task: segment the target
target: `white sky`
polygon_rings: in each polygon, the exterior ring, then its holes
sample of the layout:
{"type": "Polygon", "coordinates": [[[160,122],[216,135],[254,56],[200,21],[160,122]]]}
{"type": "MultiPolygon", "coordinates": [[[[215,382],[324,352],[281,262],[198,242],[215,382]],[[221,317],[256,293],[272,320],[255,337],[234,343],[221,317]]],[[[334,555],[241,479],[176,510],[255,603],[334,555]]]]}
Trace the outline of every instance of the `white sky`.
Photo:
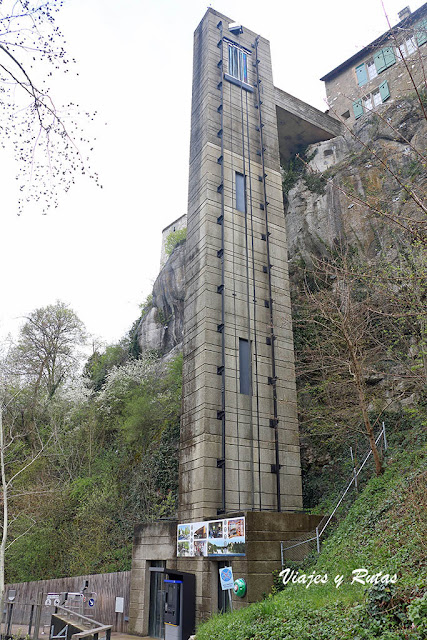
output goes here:
{"type": "MultiPolygon", "coordinates": [[[[0,221],[0,267],[1,271],[0,334],[16,333],[24,314],[60,299],[71,305],[92,334],[109,342],[117,341],[130,327],[139,314],[138,306],[149,294],[159,269],[161,229],[186,211],[189,149],[193,33],[207,8],[206,0],[67,0],[56,21],[67,38],[69,55],[77,59],[79,77],[68,75],[52,92],[56,103],[74,101],[86,109],[98,112],[97,120],[85,132],[95,139],[92,166],[99,174],[104,189],[99,189],[87,179],[79,178],[73,189],[61,196],[59,208],[44,216],[37,210],[29,209],[17,217],[14,184],[15,168],[0,149],[0,165],[3,178],[0,221]]],[[[323,84],[318,79],[388,29],[380,0],[360,0],[356,3],[340,0],[293,2],[269,0],[219,0],[210,6],[270,40],[275,85],[322,110],[326,109],[323,84]]],[[[397,14],[405,5],[403,0],[384,0],[392,23],[397,23],[397,14]]],[[[413,1],[410,6],[413,12],[424,3],[413,1]]]]}

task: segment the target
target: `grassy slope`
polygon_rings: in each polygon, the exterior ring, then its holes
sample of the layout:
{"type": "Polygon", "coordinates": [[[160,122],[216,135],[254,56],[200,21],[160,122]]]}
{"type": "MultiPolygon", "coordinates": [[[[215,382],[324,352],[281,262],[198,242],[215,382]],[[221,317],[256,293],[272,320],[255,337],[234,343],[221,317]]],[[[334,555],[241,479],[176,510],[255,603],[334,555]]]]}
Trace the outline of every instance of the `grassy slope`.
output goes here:
{"type": "Polygon", "coordinates": [[[384,640],[426,637],[412,628],[406,616],[407,603],[426,590],[427,569],[426,562],[427,534],[427,445],[420,443],[421,437],[415,437],[404,452],[390,460],[383,476],[372,478],[333,535],[324,543],[321,555],[316,562],[299,570],[307,574],[328,574],[328,583],[318,586],[290,585],[277,595],[232,614],[216,616],[200,627],[197,633],[197,640],[239,640],[254,639],[319,640],[380,638],[384,640]],[[397,573],[398,579],[396,585],[389,588],[375,588],[368,594],[369,585],[350,584],[352,570],[364,567],[370,572],[397,573]],[[334,579],[337,574],[345,575],[340,589],[335,586],[334,579]]]}

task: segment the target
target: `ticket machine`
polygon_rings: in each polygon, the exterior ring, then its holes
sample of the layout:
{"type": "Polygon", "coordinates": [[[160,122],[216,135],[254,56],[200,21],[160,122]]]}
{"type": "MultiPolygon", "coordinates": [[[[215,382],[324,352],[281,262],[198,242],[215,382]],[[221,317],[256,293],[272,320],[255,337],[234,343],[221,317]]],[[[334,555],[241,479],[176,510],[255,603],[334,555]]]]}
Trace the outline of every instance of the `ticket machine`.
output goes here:
{"type": "Polygon", "coordinates": [[[194,574],[170,570],[166,568],[164,581],[165,591],[165,611],[164,615],[165,633],[165,640],[186,640],[195,633],[195,578],[194,574]]]}

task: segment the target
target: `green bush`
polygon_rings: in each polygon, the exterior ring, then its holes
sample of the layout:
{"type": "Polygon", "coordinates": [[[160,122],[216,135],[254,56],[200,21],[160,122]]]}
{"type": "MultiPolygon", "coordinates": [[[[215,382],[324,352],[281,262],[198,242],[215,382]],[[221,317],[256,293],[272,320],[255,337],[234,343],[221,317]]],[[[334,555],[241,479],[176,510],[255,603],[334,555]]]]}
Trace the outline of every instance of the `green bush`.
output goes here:
{"type": "Polygon", "coordinates": [[[165,249],[167,255],[170,256],[175,247],[182,243],[186,240],[187,232],[186,226],[185,228],[172,232],[168,236],[166,240],[165,249]]]}

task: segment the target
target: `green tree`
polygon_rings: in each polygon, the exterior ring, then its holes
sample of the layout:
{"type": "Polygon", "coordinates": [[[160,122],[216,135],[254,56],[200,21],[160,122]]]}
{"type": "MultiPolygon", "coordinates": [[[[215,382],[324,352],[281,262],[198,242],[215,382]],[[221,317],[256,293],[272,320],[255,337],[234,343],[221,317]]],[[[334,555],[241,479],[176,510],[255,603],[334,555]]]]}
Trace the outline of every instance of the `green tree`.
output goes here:
{"type": "Polygon", "coordinates": [[[21,329],[17,343],[12,352],[13,363],[15,372],[22,375],[27,379],[32,382],[35,396],[37,396],[41,388],[45,389],[49,398],[53,396],[60,385],[65,381],[66,377],[76,372],[79,361],[77,347],[85,344],[86,336],[84,325],[74,312],[63,302],[57,301],[54,305],[50,305],[35,310],[26,317],[26,321],[21,329]]]}

